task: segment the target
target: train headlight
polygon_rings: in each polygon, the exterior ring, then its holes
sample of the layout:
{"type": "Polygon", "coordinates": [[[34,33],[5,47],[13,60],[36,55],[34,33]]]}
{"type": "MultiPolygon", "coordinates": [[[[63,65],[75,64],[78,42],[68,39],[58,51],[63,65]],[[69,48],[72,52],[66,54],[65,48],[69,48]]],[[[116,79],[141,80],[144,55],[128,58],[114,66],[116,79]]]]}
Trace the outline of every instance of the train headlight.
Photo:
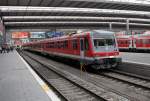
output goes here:
{"type": "Polygon", "coordinates": [[[109,58],[114,58],[114,56],[109,56],[109,58]]]}

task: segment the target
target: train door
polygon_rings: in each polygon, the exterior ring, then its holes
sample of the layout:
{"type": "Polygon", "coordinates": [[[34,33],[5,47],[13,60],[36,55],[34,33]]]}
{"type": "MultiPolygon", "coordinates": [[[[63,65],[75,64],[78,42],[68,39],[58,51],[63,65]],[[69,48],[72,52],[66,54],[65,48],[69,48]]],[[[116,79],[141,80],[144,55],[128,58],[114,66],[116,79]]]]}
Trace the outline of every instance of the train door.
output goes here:
{"type": "Polygon", "coordinates": [[[85,56],[84,49],[85,51],[84,47],[85,49],[84,44],[84,38],[81,38],[80,41],[80,56],[81,60],[83,60],[85,56]]]}
{"type": "Polygon", "coordinates": [[[137,39],[133,38],[133,45],[134,51],[136,48],[136,40],[137,39]]]}
{"type": "Polygon", "coordinates": [[[130,39],[126,41],[129,41],[129,49],[132,49],[132,38],[128,38],[130,39]]]}

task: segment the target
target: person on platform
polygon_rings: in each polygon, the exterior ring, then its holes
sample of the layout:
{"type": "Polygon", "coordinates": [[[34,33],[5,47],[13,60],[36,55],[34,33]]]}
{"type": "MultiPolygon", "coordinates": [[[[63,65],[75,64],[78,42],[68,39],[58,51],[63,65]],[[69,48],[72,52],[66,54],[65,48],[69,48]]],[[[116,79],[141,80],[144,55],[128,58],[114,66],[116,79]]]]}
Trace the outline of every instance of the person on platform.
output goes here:
{"type": "Polygon", "coordinates": [[[13,53],[13,46],[11,46],[10,49],[13,53]]]}
{"type": "Polygon", "coordinates": [[[0,53],[2,53],[2,47],[0,45],[0,53]]]}
{"type": "Polygon", "coordinates": [[[6,48],[6,52],[9,53],[9,46],[7,44],[6,48]]]}
{"type": "Polygon", "coordinates": [[[5,53],[5,49],[6,49],[4,44],[3,46],[2,44],[2,53],[5,53]]]}

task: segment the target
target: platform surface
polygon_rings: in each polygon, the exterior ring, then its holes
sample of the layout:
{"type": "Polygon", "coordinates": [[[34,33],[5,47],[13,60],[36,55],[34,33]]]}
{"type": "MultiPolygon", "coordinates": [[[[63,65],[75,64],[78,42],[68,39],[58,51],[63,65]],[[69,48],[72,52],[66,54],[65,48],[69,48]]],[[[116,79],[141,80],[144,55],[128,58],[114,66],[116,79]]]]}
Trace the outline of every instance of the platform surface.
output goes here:
{"type": "Polygon", "coordinates": [[[3,54],[0,54],[0,101],[51,101],[50,99],[38,83],[27,68],[26,66],[19,56],[16,51],[12,52],[3,54]]]}
{"type": "Polygon", "coordinates": [[[123,61],[134,62],[145,64],[149,64],[150,66],[150,53],[140,53],[126,52],[121,52],[121,54],[123,61]]]}

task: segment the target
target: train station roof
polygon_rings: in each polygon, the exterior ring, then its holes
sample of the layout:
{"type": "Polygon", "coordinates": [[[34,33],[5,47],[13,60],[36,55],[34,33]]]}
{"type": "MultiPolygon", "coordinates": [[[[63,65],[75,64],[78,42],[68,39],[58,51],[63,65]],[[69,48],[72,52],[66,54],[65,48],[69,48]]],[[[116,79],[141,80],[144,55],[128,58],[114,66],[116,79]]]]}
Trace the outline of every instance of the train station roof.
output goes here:
{"type": "Polygon", "coordinates": [[[2,17],[3,21],[7,28],[8,27],[16,27],[23,26],[27,27],[34,26],[53,26],[55,27],[60,25],[61,26],[73,25],[74,26],[88,26],[86,27],[93,26],[105,26],[103,25],[108,26],[111,24],[115,26],[117,25],[126,26],[127,22],[128,22],[130,26],[137,27],[148,27],[149,29],[150,19],[149,21],[150,15],[150,0],[0,0],[0,13],[2,17]]]}
{"type": "Polygon", "coordinates": [[[150,0],[0,0],[0,6],[33,6],[50,7],[68,7],[85,8],[94,8],[109,9],[113,9],[128,10],[132,10],[145,11],[149,11],[150,9],[150,0]]]}

